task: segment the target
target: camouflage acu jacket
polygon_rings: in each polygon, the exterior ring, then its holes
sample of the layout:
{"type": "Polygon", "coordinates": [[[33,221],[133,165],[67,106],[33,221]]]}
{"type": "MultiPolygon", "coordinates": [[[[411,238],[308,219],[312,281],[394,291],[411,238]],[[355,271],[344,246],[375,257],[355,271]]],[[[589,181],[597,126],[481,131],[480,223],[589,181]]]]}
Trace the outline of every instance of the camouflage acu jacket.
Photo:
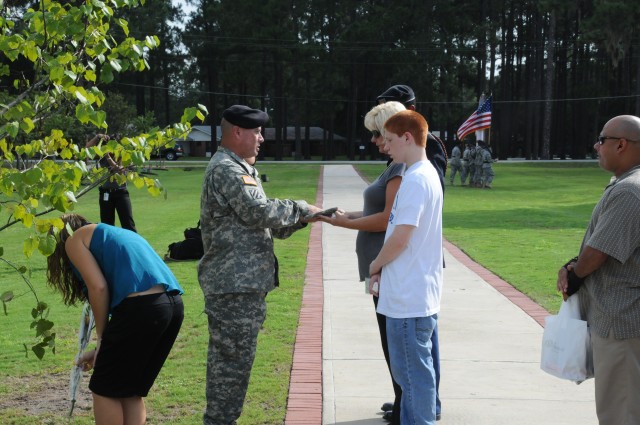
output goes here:
{"type": "Polygon", "coordinates": [[[303,201],[268,199],[263,189],[256,169],[228,149],[220,146],[209,163],[205,173],[201,195],[200,218],[204,250],[204,255],[198,266],[198,279],[205,296],[213,294],[254,292],[268,292],[274,288],[275,278],[275,258],[273,250],[273,237],[284,239],[305,225],[298,223],[300,217],[308,214],[308,204],[303,201]]]}

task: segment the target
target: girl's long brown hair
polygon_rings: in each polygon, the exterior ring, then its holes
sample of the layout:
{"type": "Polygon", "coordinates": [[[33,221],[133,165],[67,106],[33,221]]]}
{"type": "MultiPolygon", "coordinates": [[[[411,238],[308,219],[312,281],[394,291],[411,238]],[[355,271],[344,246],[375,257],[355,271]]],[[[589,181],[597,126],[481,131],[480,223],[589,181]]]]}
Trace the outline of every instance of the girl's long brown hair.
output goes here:
{"type": "MultiPolygon", "coordinates": [[[[54,251],[47,259],[47,281],[49,285],[62,294],[63,298],[63,302],[67,305],[75,305],[76,302],[85,300],[86,298],[82,291],[82,284],[80,280],[73,272],[72,264],[65,250],[65,243],[70,235],[66,225],[74,231],[87,224],[87,220],[82,216],[77,214],[65,214],[60,217],[66,226],[58,233],[56,246],[54,251]]],[[[49,231],[53,234],[53,228],[49,231]]]]}

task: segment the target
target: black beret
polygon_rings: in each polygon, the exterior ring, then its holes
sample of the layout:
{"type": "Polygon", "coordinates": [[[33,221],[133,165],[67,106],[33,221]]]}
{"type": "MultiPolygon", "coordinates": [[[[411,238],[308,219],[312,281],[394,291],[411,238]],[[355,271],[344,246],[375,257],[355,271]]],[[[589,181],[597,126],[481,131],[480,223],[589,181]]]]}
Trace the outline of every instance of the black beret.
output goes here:
{"type": "Polygon", "coordinates": [[[380,95],[376,99],[379,104],[381,100],[388,101],[397,101],[406,105],[415,103],[415,95],[413,91],[409,86],[405,85],[394,85],[389,88],[384,92],[380,95]]]}
{"type": "Polygon", "coordinates": [[[269,117],[267,113],[258,109],[253,109],[243,105],[233,105],[224,111],[222,115],[225,120],[233,125],[247,129],[252,129],[264,126],[269,121],[269,117]]]}

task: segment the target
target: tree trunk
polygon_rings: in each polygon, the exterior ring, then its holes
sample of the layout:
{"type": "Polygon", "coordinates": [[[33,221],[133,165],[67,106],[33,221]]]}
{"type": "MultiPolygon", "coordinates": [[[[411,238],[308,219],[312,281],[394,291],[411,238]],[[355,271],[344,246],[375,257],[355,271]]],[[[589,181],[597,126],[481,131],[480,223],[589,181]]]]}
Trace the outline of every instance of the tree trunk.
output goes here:
{"type": "Polygon", "coordinates": [[[547,54],[545,76],[545,101],[543,127],[543,134],[542,159],[550,159],[550,142],[552,122],[552,115],[553,107],[552,102],[554,69],[555,47],[555,28],[556,24],[555,12],[551,11],[549,15],[549,31],[547,41],[547,54]]]}

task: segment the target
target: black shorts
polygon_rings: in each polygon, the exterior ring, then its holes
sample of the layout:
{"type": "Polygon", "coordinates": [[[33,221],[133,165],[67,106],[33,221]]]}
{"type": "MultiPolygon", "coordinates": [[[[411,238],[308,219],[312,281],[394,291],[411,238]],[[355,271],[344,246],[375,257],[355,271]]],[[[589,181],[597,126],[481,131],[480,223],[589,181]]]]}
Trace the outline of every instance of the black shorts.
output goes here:
{"type": "Polygon", "coordinates": [[[103,333],[100,351],[99,351],[89,385],[90,390],[97,395],[113,398],[123,398],[137,396],[146,397],[163,365],[172,347],[180,329],[184,316],[184,308],[180,295],[171,295],[164,293],[147,295],[127,298],[114,308],[110,319],[103,333]]]}

